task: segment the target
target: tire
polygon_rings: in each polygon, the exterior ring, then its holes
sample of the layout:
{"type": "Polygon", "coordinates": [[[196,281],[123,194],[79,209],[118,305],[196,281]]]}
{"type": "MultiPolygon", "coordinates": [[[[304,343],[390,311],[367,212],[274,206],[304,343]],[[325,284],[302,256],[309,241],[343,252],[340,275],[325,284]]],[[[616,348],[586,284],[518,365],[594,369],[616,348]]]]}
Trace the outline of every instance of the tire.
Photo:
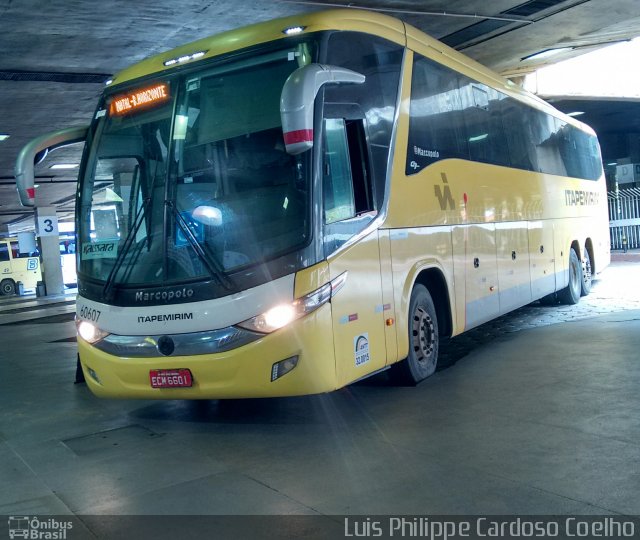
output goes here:
{"type": "Polygon", "coordinates": [[[436,371],[439,346],[438,323],[435,307],[429,291],[422,285],[416,284],[412,290],[409,309],[408,325],[409,343],[409,354],[407,358],[392,366],[391,375],[395,383],[415,385],[432,375],[436,371]]]}
{"type": "Polygon", "coordinates": [[[574,249],[570,248],[569,265],[569,282],[566,288],[558,292],[558,297],[561,303],[569,305],[574,305],[579,302],[582,290],[583,277],[582,276],[582,265],[574,249]]]}
{"type": "Polygon", "coordinates": [[[7,296],[14,295],[16,291],[16,286],[14,281],[10,279],[5,279],[0,282],[0,294],[7,296]]]}
{"type": "Polygon", "coordinates": [[[585,245],[584,252],[584,257],[582,263],[582,273],[581,292],[581,296],[587,296],[591,292],[592,284],[592,266],[589,252],[585,245]]]}

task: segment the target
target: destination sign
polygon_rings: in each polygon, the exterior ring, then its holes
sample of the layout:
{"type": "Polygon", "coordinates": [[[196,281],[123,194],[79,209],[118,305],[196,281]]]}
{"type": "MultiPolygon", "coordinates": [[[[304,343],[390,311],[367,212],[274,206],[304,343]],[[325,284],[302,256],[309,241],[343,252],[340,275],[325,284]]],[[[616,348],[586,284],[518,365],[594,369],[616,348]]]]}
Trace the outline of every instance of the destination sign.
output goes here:
{"type": "Polygon", "coordinates": [[[138,89],[126,94],[114,97],[111,102],[109,112],[110,116],[120,116],[153,106],[168,101],[170,97],[168,84],[164,83],[160,83],[148,88],[138,89]]]}

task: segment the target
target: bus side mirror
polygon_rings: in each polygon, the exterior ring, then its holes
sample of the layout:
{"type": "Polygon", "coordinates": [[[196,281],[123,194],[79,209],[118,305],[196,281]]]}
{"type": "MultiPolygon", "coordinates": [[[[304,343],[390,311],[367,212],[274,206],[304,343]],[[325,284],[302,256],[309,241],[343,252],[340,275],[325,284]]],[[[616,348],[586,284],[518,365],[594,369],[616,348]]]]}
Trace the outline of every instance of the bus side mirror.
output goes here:
{"type": "Polygon", "coordinates": [[[15,171],[16,184],[21,204],[26,207],[33,207],[35,202],[34,165],[42,160],[48,151],[56,149],[67,145],[85,141],[88,131],[88,127],[82,127],[68,128],[37,137],[25,145],[20,152],[16,160],[15,171]]]}
{"type": "Polygon", "coordinates": [[[317,94],[321,87],[326,84],[340,84],[351,83],[360,84],[365,81],[365,76],[352,70],[336,66],[316,64],[310,64],[296,70],[289,76],[284,85],[281,93],[280,110],[285,146],[288,153],[294,155],[307,151],[313,147],[313,123],[314,101],[317,94]]]}

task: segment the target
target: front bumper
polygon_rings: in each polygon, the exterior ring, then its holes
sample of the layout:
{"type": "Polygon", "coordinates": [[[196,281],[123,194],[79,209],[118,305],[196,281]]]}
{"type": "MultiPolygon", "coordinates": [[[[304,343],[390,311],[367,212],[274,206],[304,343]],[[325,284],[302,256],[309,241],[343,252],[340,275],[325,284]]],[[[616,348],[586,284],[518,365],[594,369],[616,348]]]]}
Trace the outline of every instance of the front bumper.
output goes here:
{"type": "Polygon", "coordinates": [[[291,396],[326,392],[336,389],[336,372],[330,304],[326,304],[309,315],[295,321],[287,326],[246,345],[222,353],[185,356],[164,356],[141,358],[123,358],[109,354],[94,347],[79,337],[78,342],[81,364],[88,386],[95,395],[108,398],[173,399],[213,399],[291,396]],[[174,388],[158,389],[150,387],[149,370],[189,368],[193,376],[193,386],[189,388],[174,388]],[[272,382],[271,377],[273,364],[293,356],[299,356],[298,364],[293,370],[272,382]],[[96,373],[99,383],[91,374],[96,373]]]}

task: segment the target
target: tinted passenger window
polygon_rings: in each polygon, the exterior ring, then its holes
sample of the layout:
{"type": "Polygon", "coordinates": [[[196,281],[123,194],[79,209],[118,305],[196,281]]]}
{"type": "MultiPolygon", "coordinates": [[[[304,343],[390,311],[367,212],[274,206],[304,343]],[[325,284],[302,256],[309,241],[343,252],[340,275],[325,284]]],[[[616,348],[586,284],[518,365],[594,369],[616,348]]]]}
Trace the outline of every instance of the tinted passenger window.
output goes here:
{"type": "Polygon", "coordinates": [[[9,260],[9,254],[8,247],[6,243],[0,243],[0,262],[10,261],[9,260]]]}
{"type": "Polygon", "coordinates": [[[594,180],[600,177],[602,169],[599,147],[596,138],[542,111],[538,110],[426,58],[414,53],[410,113],[409,141],[405,174],[410,175],[441,159],[459,158],[551,174],[594,180]]]}
{"type": "Polygon", "coordinates": [[[441,159],[454,158],[463,158],[468,159],[469,155],[464,116],[459,90],[459,79],[456,73],[425,58],[420,57],[414,63],[412,78],[412,89],[410,113],[409,146],[407,164],[407,174],[413,174],[428,165],[441,159]]]}
{"type": "Polygon", "coordinates": [[[506,141],[510,159],[511,166],[517,168],[527,170],[537,170],[537,166],[534,168],[535,157],[531,140],[530,124],[525,119],[523,120],[522,107],[517,101],[508,98],[500,100],[502,121],[506,141]]]}
{"type": "Polygon", "coordinates": [[[460,93],[464,114],[470,159],[474,161],[510,166],[509,152],[506,142],[503,128],[500,102],[504,95],[484,85],[474,82],[463,76],[464,85],[460,89],[460,93]]]}

